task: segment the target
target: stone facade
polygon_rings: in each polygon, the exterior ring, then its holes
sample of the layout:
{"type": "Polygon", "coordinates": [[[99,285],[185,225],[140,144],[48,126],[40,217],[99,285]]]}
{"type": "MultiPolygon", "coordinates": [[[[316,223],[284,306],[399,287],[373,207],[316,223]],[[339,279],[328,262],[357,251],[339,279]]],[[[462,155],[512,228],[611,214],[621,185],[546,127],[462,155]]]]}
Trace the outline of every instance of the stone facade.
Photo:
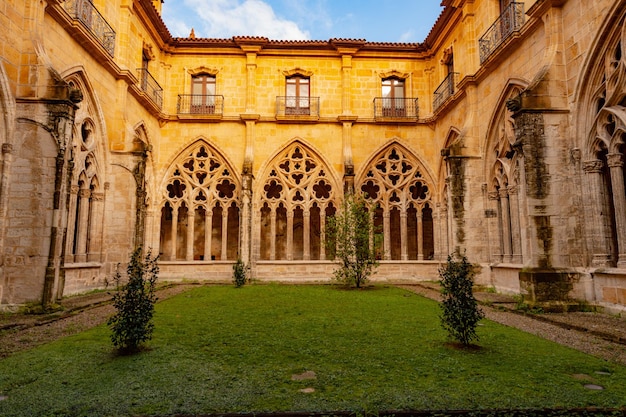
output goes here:
{"type": "Polygon", "coordinates": [[[471,261],[482,265],[479,283],[542,300],[554,293],[620,310],[626,305],[626,193],[624,163],[626,124],[626,57],[622,43],[626,14],[626,0],[542,0],[513,2],[502,0],[443,0],[444,10],[422,44],[374,43],[363,40],[283,41],[244,36],[227,39],[173,38],[160,18],[160,0],[28,0],[0,5],[0,55],[0,308],[27,302],[49,303],[65,295],[106,286],[117,264],[125,262],[135,246],[158,251],[163,279],[229,280],[235,259],[246,261],[253,277],[262,280],[324,281],[330,278],[333,267],[326,243],[325,224],[340,206],[345,192],[364,193],[375,206],[371,213],[383,236],[377,280],[402,281],[433,279],[439,266],[451,252],[465,251],[471,261]]]}

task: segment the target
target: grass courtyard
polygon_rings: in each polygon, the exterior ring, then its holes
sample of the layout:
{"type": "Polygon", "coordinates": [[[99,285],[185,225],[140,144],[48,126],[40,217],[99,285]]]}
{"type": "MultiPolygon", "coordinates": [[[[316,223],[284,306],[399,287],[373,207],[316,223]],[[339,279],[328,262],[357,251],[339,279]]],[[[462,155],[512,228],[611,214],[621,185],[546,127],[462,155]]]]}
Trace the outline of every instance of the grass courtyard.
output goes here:
{"type": "Polygon", "coordinates": [[[346,410],[373,413],[381,410],[554,408],[591,407],[626,407],[626,368],[483,319],[478,330],[480,349],[462,350],[452,345],[439,324],[437,303],[399,288],[379,286],[357,291],[333,286],[250,285],[237,289],[231,286],[203,286],[156,304],[154,336],[146,351],[134,356],[115,356],[105,325],[1,360],[0,361],[0,416],[83,416],[197,414],[281,411],[323,411],[346,410]],[[587,390],[586,383],[602,386],[603,390],[587,390]]]}

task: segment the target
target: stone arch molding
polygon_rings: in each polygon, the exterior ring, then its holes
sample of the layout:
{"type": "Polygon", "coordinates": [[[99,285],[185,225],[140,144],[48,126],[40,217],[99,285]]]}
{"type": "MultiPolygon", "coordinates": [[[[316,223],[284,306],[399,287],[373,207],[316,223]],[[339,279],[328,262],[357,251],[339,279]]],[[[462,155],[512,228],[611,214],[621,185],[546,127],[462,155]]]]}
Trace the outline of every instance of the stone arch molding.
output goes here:
{"type": "Polygon", "coordinates": [[[434,219],[436,215],[434,201],[435,184],[432,176],[416,155],[397,141],[393,141],[376,153],[364,166],[357,178],[355,189],[362,194],[370,204],[370,212],[376,229],[382,232],[382,247],[377,247],[377,256],[385,260],[416,260],[435,259],[435,230],[434,219]]]}
{"type": "Polygon", "coordinates": [[[310,208],[312,204],[317,203],[324,205],[340,197],[337,190],[341,190],[339,183],[331,171],[327,162],[309,145],[299,138],[293,140],[273,156],[263,170],[263,180],[258,183],[256,194],[260,199],[260,204],[267,204],[273,208],[282,203],[288,206],[310,208]]]}
{"type": "Polygon", "coordinates": [[[190,208],[203,207],[207,209],[217,204],[223,207],[227,207],[233,203],[239,205],[241,183],[233,167],[225,157],[213,146],[203,139],[199,139],[179,153],[170,165],[162,182],[161,191],[161,205],[168,202],[174,207],[179,207],[183,202],[190,208]]]}
{"type": "Polygon", "coordinates": [[[626,268],[626,49],[626,1],[617,1],[608,13],[603,26],[597,35],[586,61],[577,86],[578,92],[576,118],[577,142],[573,151],[581,150],[582,188],[585,192],[584,207],[585,219],[591,219],[585,222],[586,242],[589,254],[588,261],[592,266],[626,268]]]}

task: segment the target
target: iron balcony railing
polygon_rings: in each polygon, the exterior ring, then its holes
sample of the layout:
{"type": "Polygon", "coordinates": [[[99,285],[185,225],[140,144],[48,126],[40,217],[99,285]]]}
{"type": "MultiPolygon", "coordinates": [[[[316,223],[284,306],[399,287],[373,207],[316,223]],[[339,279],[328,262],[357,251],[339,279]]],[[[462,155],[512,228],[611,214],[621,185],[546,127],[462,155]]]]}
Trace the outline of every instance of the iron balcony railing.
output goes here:
{"type": "Polygon", "coordinates": [[[418,118],[418,98],[400,98],[376,97],[374,100],[374,114],[376,119],[387,118],[414,119],[418,118]]]}
{"type": "Polygon", "coordinates": [[[163,89],[146,68],[138,68],[140,79],[140,87],[159,108],[161,108],[163,103],[163,89]]]}
{"type": "Polygon", "coordinates": [[[495,51],[502,42],[515,32],[520,30],[524,22],[524,3],[518,2],[511,2],[502,13],[500,16],[483,35],[479,40],[479,46],[480,60],[481,64],[495,51]]]}
{"type": "Polygon", "coordinates": [[[65,9],[70,15],[74,19],[80,22],[90,31],[111,57],[114,57],[115,42],[116,34],[114,30],[99,12],[90,0],[66,0],[63,4],[65,9]]]}
{"type": "Polygon", "coordinates": [[[450,72],[445,78],[442,83],[438,86],[434,93],[433,102],[433,108],[435,112],[449,97],[451,97],[455,92],[458,75],[458,73],[454,72],[450,72]]]}
{"type": "Polygon", "coordinates": [[[309,97],[287,96],[280,96],[276,98],[276,116],[279,117],[302,116],[319,117],[320,106],[319,105],[320,101],[319,97],[309,97]]]}
{"type": "Polygon", "coordinates": [[[178,94],[177,111],[178,114],[203,115],[223,115],[223,107],[224,97],[221,95],[204,95],[178,94]]]}

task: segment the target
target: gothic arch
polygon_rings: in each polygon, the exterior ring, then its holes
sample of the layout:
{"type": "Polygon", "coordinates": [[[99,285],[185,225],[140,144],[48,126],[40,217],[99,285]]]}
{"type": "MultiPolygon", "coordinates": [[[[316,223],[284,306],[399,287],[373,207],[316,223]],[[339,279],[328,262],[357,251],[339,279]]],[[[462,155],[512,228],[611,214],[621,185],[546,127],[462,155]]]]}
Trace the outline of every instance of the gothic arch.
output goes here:
{"type": "Polygon", "coordinates": [[[522,80],[511,79],[502,91],[489,123],[483,152],[484,158],[484,170],[486,182],[485,195],[486,212],[488,213],[488,236],[497,236],[496,242],[489,240],[490,250],[493,258],[499,262],[514,263],[523,263],[524,251],[523,245],[526,217],[521,215],[524,210],[524,171],[523,156],[516,146],[515,123],[511,112],[507,107],[507,101],[518,97],[528,84],[522,80]]]}
{"type": "Polygon", "coordinates": [[[586,195],[584,200],[586,243],[591,254],[590,261],[593,266],[611,266],[621,268],[626,268],[626,82],[626,1],[617,2],[610,11],[597,35],[579,78],[579,82],[577,86],[576,135],[582,159],[583,185],[586,195]]]}
{"type": "Polygon", "coordinates": [[[160,250],[164,260],[236,260],[239,250],[239,239],[241,182],[233,167],[221,152],[202,138],[197,140],[180,152],[170,164],[160,185],[160,250]]]}
{"type": "Polygon", "coordinates": [[[435,202],[433,196],[435,185],[432,174],[414,153],[397,141],[392,141],[372,156],[360,172],[355,183],[355,189],[363,195],[375,208],[371,214],[378,229],[382,230],[383,244],[379,257],[386,260],[414,260],[433,259],[435,255],[435,228],[433,223],[435,216],[435,202]]]}
{"type": "Polygon", "coordinates": [[[327,257],[325,251],[326,241],[325,229],[327,217],[333,215],[342,196],[342,188],[330,168],[329,164],[310,146],[297,137],[279,150],[261,170],[262,176],[256,187],[256,204],[255,215],[258,219],[260,237],[259,260],[323,260],[327,257]]]}
{"type": "Polygon", "coordinates": [[[75,115],[70,148],[70,157],[73,164],[70,173],[70,192],[68,212],[67,235],[65,250],[65,263],[76,263],[102,260],[104,233],[103,226],[105,193],[102,181],[105,177],[107,155],[106,150],[106,130],[102,111],[89,80],[82,67],[78,66],[65,72],[64,79],[70,86],[81,91],[83,99],[79,105],[75,115]]]}

